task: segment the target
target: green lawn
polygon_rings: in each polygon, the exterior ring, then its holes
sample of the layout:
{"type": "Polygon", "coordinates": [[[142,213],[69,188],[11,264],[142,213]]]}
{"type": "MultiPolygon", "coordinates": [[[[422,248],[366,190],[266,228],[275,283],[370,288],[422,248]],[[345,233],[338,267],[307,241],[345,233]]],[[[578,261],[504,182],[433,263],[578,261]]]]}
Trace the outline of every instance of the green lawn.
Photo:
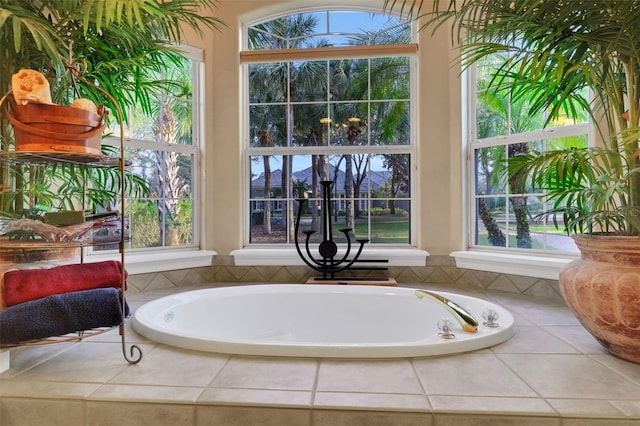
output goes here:
{"type": "MultiPolygon", "coordinates": [[[[529,228],[531,233],[538,233],[557,234],[566,234],[562,226],[557,229],[551,222],[545,226],[542,224],[529,224],[529,228]]],[[[511,228],[511,230],[516,230],[515,224],[511,228]]]]}
{"type": "MultiPolygon", "coordinates": [[[[478,236],[478,240],[477,244],[481,246],[486,246],[491,247],[492,245],[488,240],[487,233],[480,233],[478,236]]],[[[516,235],[509,235],[509,247],[516,248],[517,244],[516,235]]],[[[532,240],[532,249],[544,249],[542,242],[536,240],[532,240]]]]}
{"type": "MultiPolygon", "coordinates": [[[[377,216],[372,218],[371,227],[371,242],[376,243],[399,244],[405,244],[409,243],[409,225],[407,217],[377,216]]],[[[368,232],[366,221],[362,222],[356,221],[354,233],[357,238],[367,238],[368,232]]],[[[333,233],[334,239],[338,242],[344,242],[343,234],[338,230],[343,228],[345,224],[333,223],[333,233]]]]}

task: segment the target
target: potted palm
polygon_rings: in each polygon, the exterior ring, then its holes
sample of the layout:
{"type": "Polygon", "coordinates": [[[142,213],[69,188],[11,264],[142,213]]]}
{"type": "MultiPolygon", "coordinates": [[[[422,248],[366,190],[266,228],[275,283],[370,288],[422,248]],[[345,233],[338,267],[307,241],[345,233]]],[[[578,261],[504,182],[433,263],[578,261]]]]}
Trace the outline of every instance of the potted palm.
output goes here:
{"type": "MultiPolygon", "coordinates": [[[[138,108],[151,115],[153,94],[160,90],[167,92],[178,84],[166,71],[184,55],[178,46],[187,27],[201,35],[204,29],[218,29],[224,24],[208,12],[217,8],[217,0],[111,0],[107,2],[87,0],[65,1],[52,0],[36,1],[0,1],[0,93],[7,93],[11,88],[11,77],[22,69],[33,69],[45,75],[50,84],[52,101],[60,105],[70,105],[72,98],[83,97],[106,107],[111,126],[126,123],[130,109],[138,108]],[[163,80],[157,75],[168,75],[163,80]]],[[[81,198],[86,199],[88,206],[109,204],[118,200],[119,171],[117,167],[98,171],[83,166],[49,167],[37,174],[26,166],[19,167],[0,162],[0,186],[12,181],[11,190],[0,193],[0,212],[7,217],[28,215],[35,205],[46,207],[56,201],[67,207],[78,205],[81,198]]],[[[15,144],[14,133],[5,109],[0,112],[0,151],[10,151],[15,144]]],[[[149,189],[147,181],[125,172],[126,191],[131,194],[149,189]]],[[[103,144],[102,151],[108,155],[109,147],[103,144]]]]}
{"type": "Polygon", "coordinates": [[[568,305],[588,331],[614,355],[640,364],[640,214],[640,5],[639,1],[546,0],[435,0],[431,3],[414,0],[386,0],[386,7],[414,15],[422,20],[423,28],[436,29],[445,24],[451,25],[454,44],[460,46],[463,65],[472,64],[499,53],[508,53],[508,59],[495,71],[496,89],[515,98],[528,97],[531,116],[544,111],[549,123],[561,114],[571,115],[580,109],[588,110],[598,136],[597,146],[528,153],[508,159],[508,177],[544,190],[552,208],[545,213],[574,238],[583,257],[568,264],[560,274],[561,291],[568,305]],[[585,87],[591,91],[590,99],[583,97],[585,87]]]}

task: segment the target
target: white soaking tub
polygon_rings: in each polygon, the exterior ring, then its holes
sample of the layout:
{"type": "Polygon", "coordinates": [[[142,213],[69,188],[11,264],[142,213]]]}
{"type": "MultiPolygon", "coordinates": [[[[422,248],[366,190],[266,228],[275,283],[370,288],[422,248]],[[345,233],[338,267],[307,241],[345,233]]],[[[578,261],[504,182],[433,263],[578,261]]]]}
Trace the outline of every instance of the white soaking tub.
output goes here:
{"type": "Polygon", "coordinates": [[[489,347],[509,339],[515,332],[513,316],[503,307],[482,299],[465,295],[442,292],[436,293],[460,305],[479,322],[476,333],[464,331],[454,314],[442,303],[430,297],[419,298],[415,288],[344,285],[271,284],[213,288],[189,291],[160,298],[144,304],[135,311],[132,321],[135,330],[149,339],[165,344],[189,349],[232,354],[276,356],[360,358],[418,357],[456,353],[489,347]],[[491,327],[483,324],[483,314],[488,308],[498,314],[497,326],[491,327]],[[447,339],[440,337],[443,318],[450,319],[452,337],[447,339]]]}

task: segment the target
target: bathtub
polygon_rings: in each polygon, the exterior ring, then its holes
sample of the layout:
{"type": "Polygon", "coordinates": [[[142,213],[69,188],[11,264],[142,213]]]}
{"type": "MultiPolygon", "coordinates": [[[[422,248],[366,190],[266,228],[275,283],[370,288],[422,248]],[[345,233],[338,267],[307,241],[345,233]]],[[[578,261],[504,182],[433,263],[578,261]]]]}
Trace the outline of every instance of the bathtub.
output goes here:
{"type": "Polygon", "coordinates": [[[132,320],[133,330],[152,340],[181,348],[231,354],[277,356],[358,358],[382,358],[415,357],[450,354],[490,347],[509,339],[515,332],[513,316],[503,307],[482,299],[465,295],[443,292],[436,292],[460,305],[478,320],[479,325],[476,333],[465,332],[450,311],[440,303],[430,298],[417,298],[415,289],[399,287],[340,285],[271,284],[213,288],[189,291],[160,298],[146,303],[135,310],[132,320]],[[498,313],[497,327],[483,326],[483,312],[489,308],[498,313]],[[451,320],[453,338],[440,338],[442,321],[445,317],[451,320]]]}

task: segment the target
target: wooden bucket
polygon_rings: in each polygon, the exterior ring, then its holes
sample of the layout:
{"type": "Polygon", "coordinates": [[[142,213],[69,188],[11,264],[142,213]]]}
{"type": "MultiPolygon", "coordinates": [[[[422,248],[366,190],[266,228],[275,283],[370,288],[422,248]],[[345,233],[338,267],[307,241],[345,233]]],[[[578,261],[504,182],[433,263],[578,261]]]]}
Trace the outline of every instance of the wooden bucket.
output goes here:
{"type": "Polygon", "coordinates": [[[13,94],[9,93],[7,97],[9,102],[4,104],[5,110],[14,130],[15,144],[16,151],[43,152],[73,152],[100,155],[102,134],[106,126],[104,107],[102,115],[82,109],[67,106],[29,103],[25,105],[16,104],[13,94]]]}

